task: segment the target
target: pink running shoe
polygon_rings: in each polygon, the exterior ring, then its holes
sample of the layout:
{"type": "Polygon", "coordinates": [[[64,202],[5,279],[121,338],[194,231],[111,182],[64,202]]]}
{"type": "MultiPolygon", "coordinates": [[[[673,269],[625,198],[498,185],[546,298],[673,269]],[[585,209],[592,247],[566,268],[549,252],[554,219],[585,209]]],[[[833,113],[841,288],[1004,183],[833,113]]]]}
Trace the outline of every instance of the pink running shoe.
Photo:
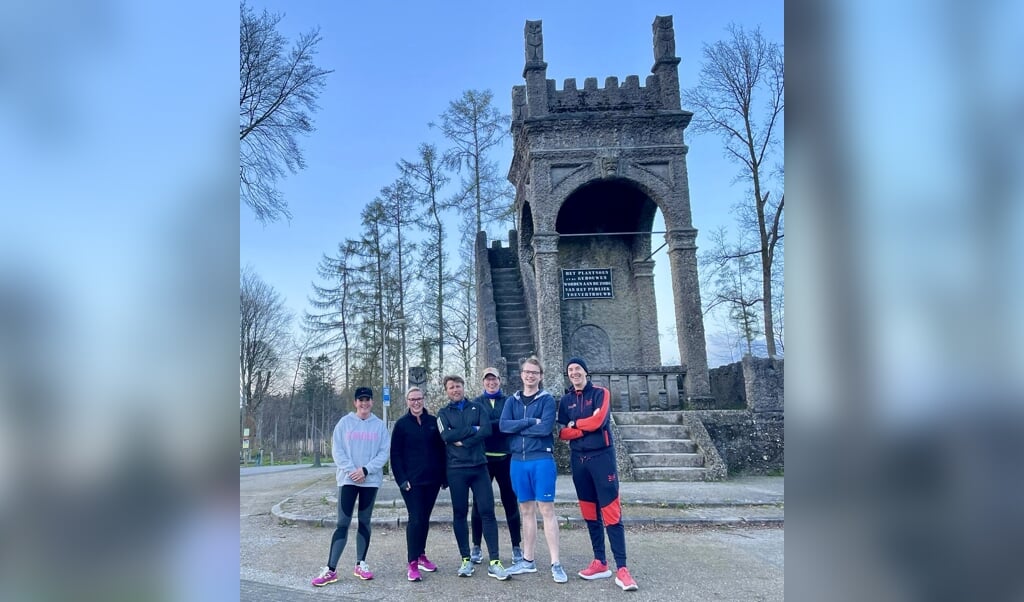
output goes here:
{"type": "Polygon", "coordinates": [[[623,591],[634,591],[638,589],[638,586],[632,577],[627,567],[623,566],[618,568],[615,580],[615,582],[623,591]]]}
{"type": "Polygon", "coordinates": [[[594,559],[588,567],[578,572],[578,574],[582,579],[591,580],[611,577],[612,573],[608,568],[607,564],[595,559],[594,559]]]}
{"type": "Polygon", "coordinates": [[[407,576],[408,580],[412,582],[416,582],[421,581],[421,575],[419,571],[418,562],[416,561],[411,561],[408,565],[408,569],[407,576]]]}
{"type": "Polygon", "coordinates": [[[361,561],[355,566],[353,574],[363,580],[372,580],[374,576],[365,561],[361,561]]]}
{"type": "Polygon", "coordinates": [[[312,585],[319,587],[338,581],[337,572],[331,570],[327,567],[324,567],[320,575],[312,580],[312,585]]]}
{"type": "Polygon", "coordinates": [[[437,570],[437,566],[428,559],[425,554],[421,554],[418,559],[418,568],[424,571],[429,572],[433,572],[437,570]]]}

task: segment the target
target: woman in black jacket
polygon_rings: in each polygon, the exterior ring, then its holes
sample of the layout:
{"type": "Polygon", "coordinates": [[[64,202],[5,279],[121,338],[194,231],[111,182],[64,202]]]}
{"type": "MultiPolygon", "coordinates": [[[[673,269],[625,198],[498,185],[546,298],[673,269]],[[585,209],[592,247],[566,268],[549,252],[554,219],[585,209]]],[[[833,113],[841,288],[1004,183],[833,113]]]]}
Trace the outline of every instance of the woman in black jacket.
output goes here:
{"type": "Polygon", "coordinates": [[[424,393],[420,388],[413,386],[406,392],[408,412],[396,421],[391,438],[391,469],[405,502],[409,516],[406,528],[408,571],[407,576],[409,581],[421,581],[421,571],[432,572],[438,568],[425,556],[425,546],[428,535],[430,517],[441,487],[447,486],[445,472],[445,446],[439,432],[436,418],[430,415],[424,405],[424,393]]]}

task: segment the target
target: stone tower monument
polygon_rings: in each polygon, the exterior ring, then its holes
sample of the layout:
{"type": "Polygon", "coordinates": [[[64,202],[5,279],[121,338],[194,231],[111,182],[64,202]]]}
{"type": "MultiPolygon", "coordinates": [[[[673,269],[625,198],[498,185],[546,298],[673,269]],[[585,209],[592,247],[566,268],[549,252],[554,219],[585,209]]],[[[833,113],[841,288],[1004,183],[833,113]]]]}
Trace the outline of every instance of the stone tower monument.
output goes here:
{"type": "MultiPolygon", "coordinates": [[[[583,355],[592,371],[657,367],[661,365],[653,278],[652,227],[657,208],[665,220],[678,343],[686,398],[705,399],[710,393],[696,258],[696,230],[692,225],[683,133],[693,115],[681,108],[672,16],[658,17],[653,21],[653,66],[642,87],[638,75],[629,75],[621,84],[616,77],[608,77],[600,88],[596,78],[586,78],[581,90],[574,79],[566,79],[561,89],[547,77],[541,21],[526,21],[524,85],[512,87],[514,155],[508,176],[516,191],[515,210],[517,230],[509,240],[516,257],[525,307],[534,344],[548,371],[562,369],[568,356],[583,355]]],[[[549,374],[546,382],[557,391],[560,381],[549,374]]],[[[480,356],[493,365],[492,353],[480,356]]]]}

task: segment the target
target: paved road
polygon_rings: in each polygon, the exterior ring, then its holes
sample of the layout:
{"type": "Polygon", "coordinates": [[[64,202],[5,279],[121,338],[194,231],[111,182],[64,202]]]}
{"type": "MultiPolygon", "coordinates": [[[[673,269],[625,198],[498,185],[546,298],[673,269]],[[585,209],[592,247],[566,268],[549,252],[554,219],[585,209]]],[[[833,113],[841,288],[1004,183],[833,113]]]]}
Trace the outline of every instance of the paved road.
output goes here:
{"type": "Polygon", "coordinates": [[[320,471],[310,470],[304,466],[299,468],[293,467],[265,467],[242,469],[240,476],[240,517],[243,521],[248,517],[263,515],[269,516],[271,507],[289,495],[315,484],[322,476],[320,471]]]}
{"type": "MultiPolygon", "coordinates": [[[[590,562],[591,553],[585,527],[562,528],[561,533],[562,562],[571,576],[568,584],[555,584],[546,569],[549,559],[542,535],[537,550],[539,573],[515,576],[505,583],[486,577],[482,569],[469,580],[454,576],[459,559],[450,527],[433,527],[428,544],[428,555],[442,567],[438,573],[426,574],[423,582],[411,583],[404,578],[405,542],[403,530],[376,527],[367,559],[378,578],[364,583],[351,575],[347,567],[354,563],[354,536],[342,557],[340,582],[321,588],[313,588],[308,582],[324,564],[332,529],[284,523],[270,514],[270,506],[287,496],[315,484],[319,475],[314,471],[293,470],[269,473],[249,474],[240,477],[241,600],[259,601],[354,600],[462,599],[544,601],[586,598],[588,602],[626,596],[610,579],[586,582],[572,574],[590,562]]],[[[628,596],[634,600],[784,600],[784,529],[777,527],[637,527],[627,529],[630,567],[641,588],[628,596]]],[[[501,556],[507,565],[510,551],[507,532],[501,537],[501,556]]]]}

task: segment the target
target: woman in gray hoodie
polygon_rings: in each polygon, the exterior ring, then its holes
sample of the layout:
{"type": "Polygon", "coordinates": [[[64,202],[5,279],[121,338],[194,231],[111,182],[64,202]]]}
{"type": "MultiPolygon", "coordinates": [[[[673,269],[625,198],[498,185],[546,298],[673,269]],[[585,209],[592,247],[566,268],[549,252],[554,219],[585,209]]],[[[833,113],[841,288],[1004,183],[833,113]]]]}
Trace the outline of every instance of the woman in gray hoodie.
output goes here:
{"type": "Polygon", "coordinates": [[[321,586],[338,581],[336,568],[346,544],[348,531],[357,500],[358,505],[357,558],[353,574],[363,580],[369,580],[374,577],[365,560],[370,540],[372,511],[377,493],[382,482],[383,468],[389,457],[390,447],[390,435],[383,421],[372,413],[373,395],[370,387],[358,387],[355,392],[354,411],[341,418],[334,429],[332,453],[337,468],[336,477],[339,489],[337,526],[332,537],[327,566],[322,571],[311,583],[315,586],[321,586]]]}

